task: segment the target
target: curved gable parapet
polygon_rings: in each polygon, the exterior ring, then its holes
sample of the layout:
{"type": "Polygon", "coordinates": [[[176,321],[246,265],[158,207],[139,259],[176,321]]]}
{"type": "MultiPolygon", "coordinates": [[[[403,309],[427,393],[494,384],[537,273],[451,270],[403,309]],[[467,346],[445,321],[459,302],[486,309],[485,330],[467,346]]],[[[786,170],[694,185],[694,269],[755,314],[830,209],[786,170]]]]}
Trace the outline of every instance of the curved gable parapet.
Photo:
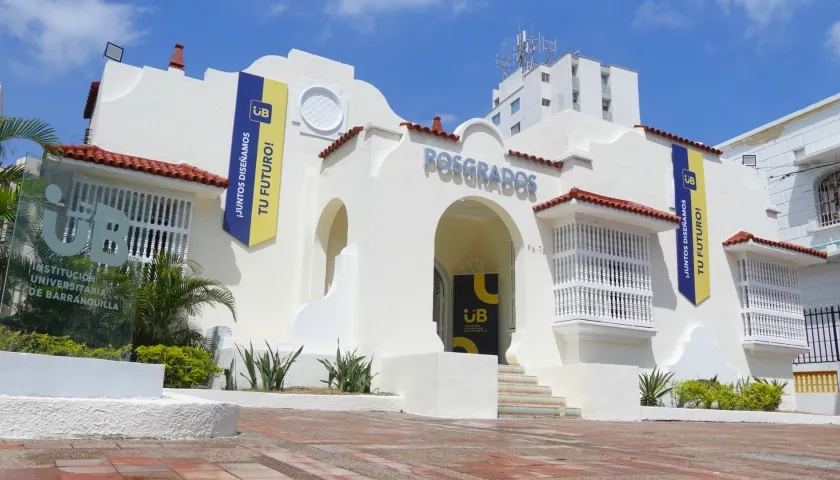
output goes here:
{"type": "Polygon", "coordinates": [[[488,129],[490,134],[498,141],[500,146],[503,151],[507,151],[505,140],[498,128],[491,122],[481,118],[473,118],[462,123],[457,127],[453,133],[458,136],[464,141],[469,135],[469,133],[477,128],[484,127],[488,129]]]}

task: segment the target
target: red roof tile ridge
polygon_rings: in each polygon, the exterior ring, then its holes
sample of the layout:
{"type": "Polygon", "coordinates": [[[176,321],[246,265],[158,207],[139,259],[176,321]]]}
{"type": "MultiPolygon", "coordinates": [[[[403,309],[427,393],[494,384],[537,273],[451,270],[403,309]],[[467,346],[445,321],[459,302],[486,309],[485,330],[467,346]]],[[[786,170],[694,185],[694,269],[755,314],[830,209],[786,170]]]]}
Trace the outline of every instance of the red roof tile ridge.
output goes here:
{"type": "Polygon", "coordinates": [[[718,155],[722,155],[724,151],[706,145],[701,142],[699,142],[650,126],[641,124],[637,124],[634,128],[640,128],[649,133],[656,135],[681,143],[694,147],[700,150],[706,151],[718,155]]]}
{"type": "Polygon", "coordinates": [[[814,256],[825,259],[828,257],[827,252],[820,250],[795,244],[788,242],[776,241],[758,237],[746,231],[739,231],[721,243],[725,246],[729,246],[743,243],[747,243],[751,241],[757,243],[772,247],[790,250],[800,253],[814,256]]]}
{"type": "MultiPolygon", "coordinates": [[[[442,128],[438,130],[420,125],[415,123],[406,121],[407,122],[401,122],[399,126],[404,126],[410,130],[419,132],[450,140],[456,142],[460,140],[460,136],[450,133],[443,131],[442,128]]],[[[442,127],[441,125],[437,125],[438,127],[442,127]]]]}
{"type": "Polygon", "coordinates": [[[524,160],[528,160],[537,163],[553,167],[558,169],[563,167],[563,162],[559,161],[554,161],[540,157],[509,149],[507,153],[509,156],[513,156],[524,160]]]}
{"type": "Polygon", "coordinates": [[[107,151],[95,145],[58,145],[52,146],[61,150],[64,157],[80,161],[130,170],[207,185],[220,188],[227,188],[229,184],[228,179],[185,163],[173,163],[107,151]]]}
{"type": "Polygon", "coordinates": [[[101,83],[100,81],[93,81],[90,86],[83,113],[83,119],[91,119],[95,108],[101,83]]]}
{"type": "Polygon", "coordinates": [[[332,143],[325,149],[318,154],[318,158],[325,159],[330,155],[365,129],[363,126],[355,126],[350,129],[342,135],[332,143]]]}
{"type": "Polygon", "coordinates": [[[533,208],[534,212],[539,212],[557,205],[574,200],[590,203],[605,207],[646,216],[673,223],[680,223],[681,220],[679,216],[634,202],[620,199],[583,190],[577,187],[573,187],[566,194],[536,205],[533,208]]]}

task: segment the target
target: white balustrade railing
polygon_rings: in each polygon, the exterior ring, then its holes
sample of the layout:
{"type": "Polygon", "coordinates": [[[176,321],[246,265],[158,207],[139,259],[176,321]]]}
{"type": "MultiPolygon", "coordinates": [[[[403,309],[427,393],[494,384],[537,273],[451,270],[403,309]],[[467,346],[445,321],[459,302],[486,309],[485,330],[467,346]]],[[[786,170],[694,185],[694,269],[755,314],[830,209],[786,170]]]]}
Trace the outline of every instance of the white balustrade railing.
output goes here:
{"type": "Polygon", "coordinates": [[[807,345],[805,323],[800,294],[798,273],[796,269],[766,261],[746,257],[738,260],[739,288],[744,336],[746,341],[762,341],[797,346],[807,345]]]}
{"type": "Polygon", "coordinates": [[[583,223],[573,222],[553,228],[553,247],[551,258],[554,283],[555,321],[560,322],[580,319],[632,326],[652,326],[652,284],[649,245],[649,239],[644,235],[583,223]]]}

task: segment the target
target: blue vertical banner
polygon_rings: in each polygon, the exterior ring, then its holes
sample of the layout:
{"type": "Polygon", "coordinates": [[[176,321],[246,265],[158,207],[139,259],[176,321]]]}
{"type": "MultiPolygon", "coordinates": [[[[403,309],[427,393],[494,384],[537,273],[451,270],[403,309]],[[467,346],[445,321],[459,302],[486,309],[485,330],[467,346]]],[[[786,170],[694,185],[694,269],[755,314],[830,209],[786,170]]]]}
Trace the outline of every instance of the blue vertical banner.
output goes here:
{"type": "Polygon", "coordinates": [[[672,144],[672,156],[676,214],[681,217],[680,227],[676,230],[678,277],[678,288],[681,294],[695,305],[698,305],[710,297],[710,271],[708,243],[708,225],[703,157],[701,152],[688,149],[680,145],[672,144]]]}
{"type": "Polygon", "coordinates": [[[230,183],[226,196],[223,228],[240,242],[250,247],[274,238],[277,230],[288,90],[287,84],[246,73],[240,71],[238,80],[228,178],[230,183]]]}

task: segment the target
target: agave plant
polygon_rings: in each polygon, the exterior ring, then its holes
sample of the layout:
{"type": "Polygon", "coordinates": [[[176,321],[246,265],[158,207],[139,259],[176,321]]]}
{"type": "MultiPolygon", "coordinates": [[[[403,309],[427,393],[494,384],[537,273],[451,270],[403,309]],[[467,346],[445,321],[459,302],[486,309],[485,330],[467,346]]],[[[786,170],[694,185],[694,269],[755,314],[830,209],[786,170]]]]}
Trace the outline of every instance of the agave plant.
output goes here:
{"type": "Polygon", "coordinates": [[[255,391],[258,387],[258,382],[256,370],[257,366],[256,365],[252,342],[251,341],[249,350],[240,349],[239,345],[236,345],[236,347],[248,373],[248,377],[243,373],[239,374],[248,381],[251,389],[255,391]]]}
{"type": "Polygon", "coordinates": [[[302,346],[296,351],[290,353],[281,359],[279,351],[274,352],[266,341],[268,350],[254,360],[261,376],[263,389],[270,391],[283,391],[285,379],[290,368],[302,351],[302,346]]]}
{"type": "Polygon", "coordinates": [[[757,378],[756,376],[755,380],[759,383],[761,383],[771,385],[783,389],[788,385],[788,381],[781,381],[778,379],[767,380],[766,378],[757,378]]]}
{"type": "Polygon", "coordinates": [[[334,363],[324,359],[317,360],[328,370],[328,379],[321,381],[327,384],[329,388],[335,388],[343,392],[364,393],[370,393],[373,379],[377,374],[372,374],[373,355],[369,361],[365,361],[366,357],[357,355],[356,350],[346,352],[342,357],[339,342],[334,363]]]}
{"type": "Polygon", "coordinates": [[[662,403],[662,398],[672,390],[669,384],[674,374],[660,371],[656,367],[649,375],[646,371],[639,376],[639,387],[642,406],[660,406],[662,403]]]}

